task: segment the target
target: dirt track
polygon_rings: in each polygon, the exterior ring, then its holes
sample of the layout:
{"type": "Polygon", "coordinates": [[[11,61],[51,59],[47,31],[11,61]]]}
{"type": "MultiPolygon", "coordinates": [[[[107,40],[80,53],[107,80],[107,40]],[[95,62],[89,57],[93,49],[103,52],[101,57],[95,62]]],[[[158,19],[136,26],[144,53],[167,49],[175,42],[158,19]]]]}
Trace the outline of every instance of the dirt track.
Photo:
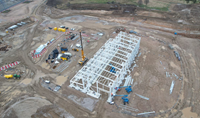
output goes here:
{"type": "MultiPolygon", "coordinates": [[[[161,60],[165,63],[166,68],[169,67],[169,71],[179,73],[178,69],[170,68],[169,61],[173,61],[175,65],[181,68],[183,74],[178,75],[183,77],[183,83],[184,87],[182,92],[179,94],[182,84],[178,80],[173,97],[166,96],[166,101],[164,101],[160,98],[155,98],[155,100],[145,103],[140,99],[133,96],[134,100],[130,103],[134,106],[134,102],[138,101],[138,109],[143,110],[154,110],[162,116],[165,117],[175,118],[186,117],[183,111],[184,108],[191,107],[191,111],[195,113],[193,114],[188,111],[186,112],[193,115],[196,114],[200,115],[199,111],[200,107],[199,101],[200,97],[199,91],[200,89],[199,85],[200,77],[199,70],[200,72],[200,64],[199,62],[200,56],[198,52],[200,43],[198,38],[199,36],[199,31],[195,34],[191,34],[181,33],[186,31],[186,29],[180,30],[181,26],[179,25],[170,27],[169,23],[160,25],[164,20],[162,19],[159,23],[162,13],[156,13],[155,17],[149,17],[149,20],[145,21],[143,19],[144,17],[148,19],[148,16],[143,15],[152,11],[140,11],[143,16],[124,16],[102,13],[103,14],[93,13],[90,11],[86,12],[82,11],[63,11],[45,5],[43,1],[39,1],[37,6],[31,12],[31,16],[36,18],[40,21],[34,23],[35,27],[27,27],[25,39],[20,48],[13,50],[1,55],[3,62],[8,63],[17,60],[21,61],[21,65],[25,66],[29,71],[25,77],[29,77],[33,79],[30,85],[24,87],[19,84],[21,80],[11,83],[2,77],[0,78],[3,86],[13,86],[6,91],[3,91],[0,97],[1,103],[3,104],[0,109],[2,114],[9,115],[8,111],[13,109],[11,105],[26,99],[22,96],[33,97],[40,97],[65,110],[65,112],[76,118],[88,118],[95,117],[93,118],[126,117],[134,117],[129,115],[121,113],[112,112],[116,107],[108,104],[106,101],[108,96],[104,93],[92,112],[69,99],[66,97],[72,94],[77,96],[80,98],[89,97],[80,92],[68,87],[69,81],[80,68],[76,66],[79,57],[78,55],[65,71],[59,74],[64,76],[66,75],[70,78],[64,84],[59,92],[54,92],[41,86],[40,82],[43,81],[39,77],[43,76],[54,81],[56,74],[44,68],[37,64],[44,62],[47,54],[43,55],[36,63],[30,58],[29,54],[34,46],[30,45],[33,41],[34,37],[41,36],[40,34],[41,24],[46,17],[56,21],[60,22],[59,18],[62,18],[68,16],[81,14],[80,19],[85,15],[89,15],[100,19],[101,20],[109,22],[108,25],[104,25],[93,20],[87,20],[77,23],[69,22],[70,25],[74,25],[81,26],[81,29],[90,30],[95,30],[97,29],[105,32],[105,35],[98,41],[98,45],[95,49],[85,48],[86,55],[90,58],[105,42],[112,34],[116,27],[123,26],[129,29],[133,29],[142,35],[142,41],[141,46],[142,54],[137,63],[139,66],[133,73],[134,76],[135,71],[139,73],[139,77],[134,77],[136,82],[141,83],[141,84],[135,86],[135,91],[142,93],[150,88],[153,93],[146,92],[147,96],[153,95],[158,96],[159,89],[165,88],[168,91],[170,81],[166,80],[164,72],[157,63],[161,60]],[[168,43],[179,45],[177,49],[179,51],[182,62],[177,61],[172,51],[168,47],[168,43]],[[165,113],[161,114],[158,108],[161,110],[166,110],[173,106],[178,98],[178,104],[171,110],[165,113]],[[145,83],[151,81],[151,79],[154,81],[159,80],[158,85],[152,86],[148,88],[149,83],[145,83]],[[176,39],[172,40],[174,31],[184,35],[178,35],[176,39]],[[17,92],[14,90],[20,90],[19,94],[13,95],[12,92],[17,92]],[[159,106],[155,108],[156,100],[160,102],[159,106]],[[160,49],[163,45],[167,50],[163,51],[160,49]],[[3,101],[9,97],[11,97],[10,101],[3,101]],[[158,56],[161,55],[167,56],[165,58],[158,56]],[[50,9],[51,13],[45,12],[50,9]],[[151,38],[149,37],[154,37],[160,41],[151,38]],[[167,44],[163,44],[162,41],[167,42],[167,44]],[[10,55],[14,55],[11,59],[10,55]],[[150,74],[152,78],[149,79],[150,74]],[[153,91],[154,89],[158,92],[153,91]]],[[[61,114],[56,113],[56,111],[48,110],[48,108],[40,106],[42,111],[50,114],[54,117],[61,117],[61,114]]],[[[38,117],[44,118],[45,116],[39,110],[35,113],[31,114],[33,118],[38,117]]],[[[15,111],[12,111],[11,116],[16,117],[15,111]]],[[[47,49],[49,54],[54,47],[47,49]]],[[[117,103],[121,103],[120,99],[118,99],[117,103]]],[[[192,28],[188,30],[193,30],[197,28],[192,28]]],[[[94,41],[90,44],[93,45],[94,41]]]]}

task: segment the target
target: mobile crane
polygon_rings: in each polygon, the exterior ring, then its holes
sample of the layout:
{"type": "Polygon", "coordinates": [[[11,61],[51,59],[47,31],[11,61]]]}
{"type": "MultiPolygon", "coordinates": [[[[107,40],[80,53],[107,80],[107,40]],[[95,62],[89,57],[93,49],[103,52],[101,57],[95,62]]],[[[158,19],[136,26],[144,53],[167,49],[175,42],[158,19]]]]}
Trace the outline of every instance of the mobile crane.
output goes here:
{"type": "Polygon", "coordinates": [[[85,57],[84,54],[82,41],[81,30],[80,33],[81,46],[82,50],[81,48],[82,58],[83,59],[79,62],[79,66],[80,64],[81,66],[85,64],[88,60],[89,59],[85,57]]]}

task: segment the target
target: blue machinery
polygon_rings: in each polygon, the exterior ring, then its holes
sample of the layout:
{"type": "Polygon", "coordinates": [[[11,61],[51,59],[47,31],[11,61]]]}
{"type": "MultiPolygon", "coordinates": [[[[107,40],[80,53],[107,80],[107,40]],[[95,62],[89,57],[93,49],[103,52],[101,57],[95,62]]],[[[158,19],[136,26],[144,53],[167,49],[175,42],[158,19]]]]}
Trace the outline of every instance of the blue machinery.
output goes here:
{"type": "Polygon", "coordinates": [[[117,96],[122,96],[123,102],[125,106],[127,102],[128,105],[129,103],[129,99],[125,97],[128,97],[128,95],[114,95],[114,97],[117,96]]]}
{"type": "Polygon", "coordinates": [[[120,88],[127,88],[125,89],[127,92],[128,93],[132,92],[132,90],[131,86],[122,86],[114,88],[117,90],[120,90],[120,88]]]}
{"type": "MultiPolygon", "coordinates": [[[[113,95],[113,97],[118,96],[122,96],[123,102],[125,106],[127,102],[128,105],[129,104],[129,100],[128,97],[127,99],[128,95],[113,95]]],[[[128,93],[132,92],[132,90],[131,86],[122,86],[114,88],[117,90],[120,90],[120,88],[127,88],[125,89],[128,93]]],[[[109,103],[112,104],[114,104],[114,102],[109,103]]]]}
{"type": "Polygon", "coordinates": [[[115,73],[116,73],[115,69],[112,65],[111,63],[108,64],[112,66],[112,67],[110,71],[110,72],[115,73]]]}

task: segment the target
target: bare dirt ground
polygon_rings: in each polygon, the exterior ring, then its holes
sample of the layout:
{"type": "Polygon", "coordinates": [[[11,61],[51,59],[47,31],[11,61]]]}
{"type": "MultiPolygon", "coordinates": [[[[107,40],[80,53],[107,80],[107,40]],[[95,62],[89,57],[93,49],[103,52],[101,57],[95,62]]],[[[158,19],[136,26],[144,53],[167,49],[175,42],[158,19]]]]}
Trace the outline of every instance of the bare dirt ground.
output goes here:
{"type": "MultiPolygon", "coordinates": [[[[13,24],[17,21],[25,19],[31,22],[3,36],[2,44],[9,45],[13,47],[6,52],[2,51],[0,56],[1,66],[16,61],[20,61],[20,64],[9,69],[0,72],[0,92],[0,112],[2,118],[50,118],[48,117],[58,118],[62,117],[69,118],[120,118],[122,117],[133,118],[135,113],[139,113],[155,111],[156,113],[147,117],[170,118],[196,118],[200,117],[200,101],[199,86],[200,76],[199,72],[200,66],[199,42],[200,36],[200,31],[199,29],[200,21],[198,13],[199,4],[192,6],[184,6],[174,7],[174,12],[167,12],[151,11],[137,8],[133,10],[133,13],[127,14],[123,14],[123,12],[114,11],[86,10],[60,10],[46,5],[46,1],[36,0],[26,5],[20,4],[12,8],[11,12],[4,14],[0,13],[1,27],[1,34],[5,32],[5,28],[13,24]],[[131,71],[131,75],[134,80],[133,91],[129,96],[130,103],[126,105],[139,110],[135,111],[126,111],[106,102],[107,98],[107,94],[103,93],[100,99],[98,100],[80,92],[68,87],[70,80],[81,67],[77,65],[81,57],[81,52],[73,52],[70,47],[80,43],[79,39],[72,41],[68,41],[66,44],[73,56],[70,61],[66,63],[65,68],[60,66],[62,71],[53,70],[50,65],[46,64],[45,61],[49,54],[61,43],[68,35],[64,34],[53,44],[52,44],[42,56],[38,58],[32,58],[29,53],[34,50],[40,45],[45,43],[51,39],[59,36],[63,33],[51,30],[47,27],[58,27],[64,25],[70,28],[76,28],[72,33],[77,33],[81,30],[86,32],[87,37],[83,37],[84,50],[86,57],[91,58],[102,45],[106,42],[108,38],[117,36],[113,33],[119,27],[123,26],[128,30],[133,30],[139,33],[141,37],[140,51],[141,55],[135,59],[137,66],[131,71]],[[49,80],[53,86],[60,84],[61,88],[58,92],[50,90],[43,84],[43,80],[49,80]],[[21,79],[5,79],[2,75],[9,74],[14,74],[19,72],[22,76],[21,79]],[[178,61],[174,54],[174,50],[179,51],[182,61],[178,61]],[[172,80],[175,84],[172,94],[169,93],[172,80]],[[145,100],[137,96],[136,93],[149,98],[149,100],[145,100]],[[98,32],[102,32],[105,34],[100,37],[94,36],[98,32]],[[173,45],[174,49],[173,51],[168,47],[169,43],[173,45]],[[170,75],[170,77],[165,76],[167,71],[170,75]],[[16,17],[16,21],[9,20],[16,17]],[[178,32],[176,36],[172,33],[178,32]],[[178,75],[178,80],[174,75],[178,75]],[[185,12],[189,13],[184,16],[185,12]],[[180,22],[177,20],[183,20],[180,22]]],[[[123,104],[121,97],[114,99],[117,105],[123,104]]],[[[121,90],[117,94],[126,94],[125,90],[121,90]]]]}

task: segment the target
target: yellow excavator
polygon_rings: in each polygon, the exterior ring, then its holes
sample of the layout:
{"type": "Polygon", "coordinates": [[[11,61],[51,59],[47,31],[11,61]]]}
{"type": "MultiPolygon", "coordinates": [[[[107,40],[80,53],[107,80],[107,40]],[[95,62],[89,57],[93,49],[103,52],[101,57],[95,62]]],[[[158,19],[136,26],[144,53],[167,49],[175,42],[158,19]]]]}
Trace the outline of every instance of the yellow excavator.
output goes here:
{"type": "Polygon", "coordinates": [[[82,59],[79,63],[82,67],[88,60],[89,59],[85,57],[84,54],[82,41],[81,30],[80,33],[81,46],[82,50],[81,48],[82,58],[82,59]]]}

